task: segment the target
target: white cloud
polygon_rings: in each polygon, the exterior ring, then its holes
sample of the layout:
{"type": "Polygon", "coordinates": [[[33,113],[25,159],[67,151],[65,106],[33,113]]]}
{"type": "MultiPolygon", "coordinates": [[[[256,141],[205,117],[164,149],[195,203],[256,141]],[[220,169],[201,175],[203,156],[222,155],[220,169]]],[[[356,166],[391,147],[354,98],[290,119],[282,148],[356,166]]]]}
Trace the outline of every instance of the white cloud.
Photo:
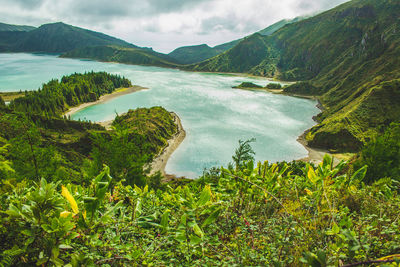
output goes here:
{"type": "Polygon", "coordinates": [[[318,12],[335,6],[349,0],[248,0],[244,1],[228,0],[117,0],[110,1],[106,0],[65,0],[61,1],[45,0],[0,0],[1,9],[0,16],[5,23],[18,24],[27,24],[37,26],[44,23],[60,21],[82,27],[103,32],[125,40],[141,46],[151,46],[156,50],[168,52],[179,46],[206,43],[212,46],[239,38],[264,28],[282,19],[318,12]]]}

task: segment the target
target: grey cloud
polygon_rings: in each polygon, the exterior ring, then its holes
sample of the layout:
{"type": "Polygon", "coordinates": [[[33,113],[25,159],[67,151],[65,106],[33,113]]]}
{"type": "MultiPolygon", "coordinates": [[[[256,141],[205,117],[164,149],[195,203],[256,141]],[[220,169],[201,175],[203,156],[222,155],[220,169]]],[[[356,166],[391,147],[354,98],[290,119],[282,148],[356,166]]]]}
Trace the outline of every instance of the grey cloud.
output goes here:
{"type": "Polygon", "coordinates": [[[95,3],[87,1],[75,1],[72,7],[72,14],[79,14],[85,16],[102,16],[107,17],[112,16],[110,17],[117,16],[127,16],[130,12],[130,8],[126,5],[126,1],[116,0],[111,1],[107,0],[100,0],[95,3]]]}
{"type": "Polygon", "coordinates": [[[10,3],[10,1],[4,0],[0,0],[0,4],[3,5],[8,5],[13,4],[18,6],[23,9],[35,9],[41,6],[45,1],[46,0],[15,0],[10,3]]]}
{"type": "Polygon", "coordinates": [[[239,18],[233,14],[228,14],[223,17],[219,17],[215,16],[202,21],[199,33],[203,35],[208,34],[211,32],[219,31],[223,30],[237,32],[246,32],[250,31],[255,28],[257,28],[257,25],[248,20],[243,21],[239,18]]]}
{"type": "Polygon", "coordinates": [[[0,0],[0,5],[4,8],[0,9],[0,22],[16,24],[25,24],[37,26],[44,23],[59,21],[85,28],[94,29],[116,36],[126,36],[127,41],[135,43],[138,38],[146,39],[149,33],[160,38],[158,42],[145,44],[149,46],[156,46],[164,42],[162,38],[167,38],[171,43],[193,43],[195,38],[202,43],[224,42],[259,30],[281,19],[304,15],[331,8],[347,0],[241,0],[241,3],[234,0],[57,0],[0,0]],[[167,23],[171,17],[171,27],[164,27],[159,23],[167,23]],[[169,40],[171,34],[175,36],[173,41],[169,40]],[[174,17],[175,13],[178,17],[174,17]]]}
{"type": "Polygon", "coordinates": [[[202,3],[210,2],[213,0],[161,0],[163,1],[157,0],[148,0],[149,5],[150,5],[152,10],[156,12],[175,12],[184,10],[191,7],[196,6],[202,3]]]}
{"type": "Polygon", "coordinates": [[[319,1],[311,0],[302,0],[297,2],[297,4],[295,8],[303,12],[313,12],[317,11],[326,10],[334,7],[345,2],[347,2],[350,0],[317,0],[319,1]]]}
{"type": "MultiPolygon", "coordinates": [[[[91,18],[95,21],[102,19],[112,18],[121,16],[126,17],[132,16],[133,18],[159,15],[164,13],[179,12],[198,5],[202,3],[211,1],[213,0],[162,0],[164,1],[156,0],[149,0],[145,1],[137,0],[132,1],[120,0],[112,0],[114,1],[107,0],[89,1],[73,0],[69,7],[70,11],[72,7],[73,15],[87,16],[86,20],[91,18]]],[[[37,0],[28,0],[32,2],[37,0]]]]}

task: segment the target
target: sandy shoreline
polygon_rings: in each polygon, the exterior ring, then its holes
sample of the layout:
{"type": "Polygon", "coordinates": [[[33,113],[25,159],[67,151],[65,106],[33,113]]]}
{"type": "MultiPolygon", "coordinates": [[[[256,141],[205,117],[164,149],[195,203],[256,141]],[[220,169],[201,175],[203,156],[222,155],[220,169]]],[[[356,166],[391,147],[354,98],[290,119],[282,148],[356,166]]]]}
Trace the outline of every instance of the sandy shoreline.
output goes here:
{"type": "Polygon", "coordinates": [[[135,85],[134,86],[127,88],[118,89],[112,93],[101,96],[97,101],[92,102],[84,103],[78,106],[70,108],[64,115],[68,117],[81,110],[87,107],[98,104],[103,103],[119,96],[125,95],[128,94],[142,90],[149,89],[144,87],[143,87],[135,85]]]}
{"type": "Polygon", "coordinates": [[[172,154],[178,147],[183,141],[186,135],[186,133],[182,125],[181,121],[179,117],[176,113],[172,112],[170,113],[174,116],[174,121],[177,126],[178,130],[176,134],[170,139],[168,140],[168,144],[161,152],[158,156],[154,158],[153,162],[150,165],[151,168],[150,175],[154,174],[158,171],[160,171],[163,176],[167,179],[176,178],[176,176],[172,174],[166,174],[165,172],[165,168],[169,158],[172,154]]]}
{"type": "Polygon", "coordinates": [[[325,154],[328,154],[333,155],[328,152],[328,151],[320,149],[316,149],[309,147],[306,138],[306,136],[309,131],[310,130],[306,130],[303,134],[298,137],[297,142],[299,142],[308,152],[308,156],[304,158],[298,159],[301,161],[310,162],[316,164],[317,164],[323,161],[323,158],[325,154]]]}

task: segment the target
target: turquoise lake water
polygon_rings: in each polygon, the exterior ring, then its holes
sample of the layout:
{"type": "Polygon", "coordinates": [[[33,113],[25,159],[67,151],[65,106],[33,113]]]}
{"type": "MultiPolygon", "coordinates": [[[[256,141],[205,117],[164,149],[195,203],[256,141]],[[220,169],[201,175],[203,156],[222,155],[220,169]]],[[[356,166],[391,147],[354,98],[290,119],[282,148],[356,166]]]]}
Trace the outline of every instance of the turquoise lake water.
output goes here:
{"type": "Polygon", "coordinates": [[[162,68],[97,62],[85,60],[63,59],[50,55],[12,53],[10,54],[0,54],[0,91],[36,90],[44,83],[54,78],[58,78],[75,72],[96,71],[104,71],[125,76],[134,84],[150,88],[146,90],[118,97],[104,103],[88,107],[73,115],[72,118],[96,121],[110,120],[118,113],[141,107],[164,106],[167,110],[176,112],[180,117],[187,134],[185,139],[169,160],[166,167],[167,173],[194,178],[202,174],[203,170],[215,166],[226,166],[231,160],[239,139],[244,140],[255,137],[256,141],[253,145],[257,160],[268,160],[272,162],[285,160],[289,161],[305,157],[307,153],[303,146],[296,141],[299,135],[315,124],[311,118],[319,112],[316,101],[274,94],[267,92],[234,89],[230,88],[245,81],[264,86],[270,82],[266,79],[236,76],[224,74],[194,73],[162,68]]]}

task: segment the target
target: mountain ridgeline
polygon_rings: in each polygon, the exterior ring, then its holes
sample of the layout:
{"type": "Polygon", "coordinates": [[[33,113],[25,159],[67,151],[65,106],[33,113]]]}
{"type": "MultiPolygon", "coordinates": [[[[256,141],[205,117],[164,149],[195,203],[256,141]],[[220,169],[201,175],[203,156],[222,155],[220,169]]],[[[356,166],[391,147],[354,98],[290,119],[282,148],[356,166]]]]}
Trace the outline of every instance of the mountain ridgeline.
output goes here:
{"type": "Polygon", "coordinates": [[[231,49],[213,58],[197,64],[190,65],[187,69],[199,71],[228,72],[241,72],[278,78],[284,80],[305,82],[284,88],[287,93],[317,95],[325,108],[318,118],[319,124],[311,129],[307,136],[310,146],[339,151],[356,151],[392,122],[400,121],[400,108],[398,104],[400,99],[399,82],[400,70],[400,21],[397,14],[400,10],[400,1],[353,0],[316,16],[283,27],[268,37],[256,34],[246,38],[231,49]]]}
{"type": "Polygon", "coordinates": [[[35,29],[36,28],[32,26],[22,25],[14,25],[10,24],[0,23],[0,32],[15,31],[23,31],[25,32],[30,31],[35,29]]]}
{"type": "MultiPolygon", "coordinates": [[[[218,55],[232,48],[241,42],[244,38],[239,39],[213,47],[210,47],[206,44],[191,46],[180,47],[168,54],[172,58],[174,58],[178,62],[182,64],[190,64],[200,62],[208,59],[218,55]]],[[[291,20],[285,19],[273,24],[266,28],[257,32],[258,33],[265,36],[269,36],[284,26],[301,20],[306,17],[297,17],[291,20]]]]}
{"type": "Polygon", "coordinates": [[[37,52],[60,53],[82,47],[104,45],[117,45],[123,47],[136,47],[136,46],[119,39],[97,32],[65,24],[60,22],[60,23],[45,24],[35,29],[28,31],[0,31],[0,52],[37,52]]]}

